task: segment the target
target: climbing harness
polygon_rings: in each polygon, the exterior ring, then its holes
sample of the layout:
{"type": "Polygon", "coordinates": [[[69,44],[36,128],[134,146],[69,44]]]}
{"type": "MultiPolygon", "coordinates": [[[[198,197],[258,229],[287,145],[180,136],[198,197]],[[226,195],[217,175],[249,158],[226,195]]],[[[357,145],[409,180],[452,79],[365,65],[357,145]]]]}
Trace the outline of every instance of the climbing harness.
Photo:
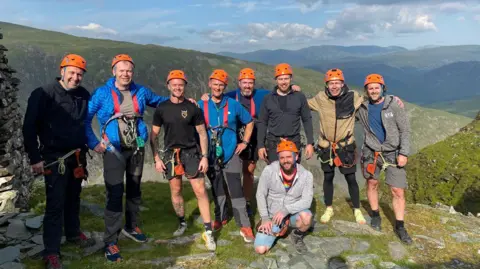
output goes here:
{"type": "MultiPolygon", "coordinates": [[[[290,223],[290,215],[287,215],[279,226],[276,226],[272,225],[272,235],[276,237],[281,237],[285,235],[288,230],[290,223]],[[274,227],[278,228],[277,229],[276,228],[274,232],[274,227]]],[[[264,233],[264,232],[259,230],[260,227],[262,223],[262,220],[261,220],[257,223],[256,228],[257,232],[264,233]]]]}
{"type": "Polygon", "coordinates": [[[369,163],[368,162],[366,171],[372,175],[376,174],[375,173],[375,171],[377,167],[377,164],[378,156],[380,156],[382,160],[382,165],[381,172],[385,171],[388,167],[397,167],[397,165],[392,163],[387,162],[384,157],[382,153],[380,152],[375,151],[374,154],[374,156],[373,163],[369,163]]]}
{"type": "Polygon", "coordinates": [[[214,166],[217,171],[223,168],[224,154],[222,144],[222,136],[225,130],[229,129],[235,132],[235,130],[228,127],[228,99],[223,109],[223,125],[220,125],[213,127],[209,124],[208,101],[203,101],[204,113],[205,122],[207,127],[211,132],[210,138],[211,142],[209,145],[209,154],[213,155],[214,162],[214,166]]]}
{"type": "MultiPolygon", "coordinates": [[[[253,120],[254,119],[255,119],[256,114],[256,110],[254,102],[253,93],[250,99],[250,110],[249,112],[253,120]]],[[[243,140],[245,132],[246,125],[243,125],[238,131],[239,137],[242,141],[243,140]]],[[[239,102],[239,94],[237,93],[236,97],[236,101],[239,102]]]]}
{"type": "Polygon", "coordinates": [[[106,122],[102,129],[102,143],[121,161],[123,165],[126,165],[126,161],[125,158],[118,149],[115,148],[108,138],[106,134],[106,129],[109,123],[116,120],[120,120],[124,122],[126,126],[126,130],[122,133],[125,138],[125,146],[128,148],[135,148],[134,155],[140,152],[140,149],[145,147],[145,142],[138,134],[137,129],[137,125],[138,119],[144,118],[140,115],[140,111],[136,94],[132,96],[132,101],[134,109],[134,116],[128,116],[120,112],[120,105],[118,101],[118,95],[112,88],[111,92],[114,104],[114,115],[110,118],[106,122]]]}
{"type": "Polygon", "coordinates": [[[74,170],[74,177],[78,179],[86,179],[86,174],[85,169],[80,161],[80,157],[81,149],[77,148],[60,157],[55,161],[45,165],[43,175],[51,175],[53,171],[50,169],[45,169],[52,166],[56,164],[59,164],[57,170],[58,168],[57,172],[61,175],[64,175],[66,171],[65,160],[74,154],[76,155],[77,166],[74,170]]]}
{"type": "Polygon", "coordinates": [[[350,168],[356,165],[357,154],[355,150],[354,154],[354,158],[352,164],[345,164],[341,159],[338,153],[337,152],[337,148],[339,149],[343,149],[347,147],[346,143],[350,139],[351,135],[349,132],[346,137],[336,142],[333,142],[329,141],[325,138],[323,138],[329,142],[330,146],[329,147],[329,159],[324,161],[321,157],[323,152],[319,146],[319,142],[317,139],[317,142],[315,146],[315,151],[317,154],[317,159],[319,159],[321,163],[328,163],[330,167],[331,166],[336,165],[334,166],[339,167],[350,168]],[[341,146],[342,141],[344,144],[345,142],[345,146],[341,146]]]}

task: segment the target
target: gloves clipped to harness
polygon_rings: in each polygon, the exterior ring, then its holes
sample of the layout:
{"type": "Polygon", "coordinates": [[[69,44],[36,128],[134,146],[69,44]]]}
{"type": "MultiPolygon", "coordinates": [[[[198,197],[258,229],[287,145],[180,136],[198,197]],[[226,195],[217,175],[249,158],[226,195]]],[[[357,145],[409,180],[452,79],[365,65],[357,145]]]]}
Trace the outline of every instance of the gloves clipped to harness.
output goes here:
{"type": "Polygon", "coordinates": [[[79,150],[78,149],[75,153],[75,155],[77,163],[77,167],[73,169],[74,178],[82,180],[87,178],[85,169],[83,165],[80,160],[80,155],[81,151],[79,150]]]}
{"type": "Polygon", "coordinates": [[[176,176],[184,175],[185,173],[184,167],[180,159],[180,148],[176,148],[174,152],[175,156],[175,162],[174,171],[176,176]]]}

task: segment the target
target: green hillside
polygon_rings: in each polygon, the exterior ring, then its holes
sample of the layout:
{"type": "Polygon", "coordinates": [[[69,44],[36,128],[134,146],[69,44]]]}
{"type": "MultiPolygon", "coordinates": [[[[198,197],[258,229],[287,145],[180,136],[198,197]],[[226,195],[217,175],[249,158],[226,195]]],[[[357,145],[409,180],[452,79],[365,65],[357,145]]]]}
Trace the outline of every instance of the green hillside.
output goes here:
{"type": "Polygon", "coordinates": [[[452,205],[465,213],[470,212],[477,214],[480,210],[480,112],[474,121],[462,128],[460,132],[442,141],[427,147],[411,158],[407,167],[411,193],[410,198],[417,203],[435,204],[437,201],[447,205],[452,205]]]}
{"type": "Polygon", "coordinates": [[[451,113],[462,115],[467,117],[474,118],[480,108],[480,95],[479,97],[461,100],[457,100],[446,102],[437,103],[426,105],[431,108],[447,111],[451,113]]]}

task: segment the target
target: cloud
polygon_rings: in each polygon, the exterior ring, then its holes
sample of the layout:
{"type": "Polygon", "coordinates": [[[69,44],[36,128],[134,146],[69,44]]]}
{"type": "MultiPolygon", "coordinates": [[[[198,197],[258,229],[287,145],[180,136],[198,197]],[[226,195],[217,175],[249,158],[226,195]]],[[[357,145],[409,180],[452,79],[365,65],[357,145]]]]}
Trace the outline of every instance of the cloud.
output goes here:
{"type": "Polygon", "coordinates": [[[212,42],[219,43],[229,43],[231,40],[231,38],[235,37],[239,34],[238,33],[228,32],[229,31],[215,30],[208,30],[200,33],[202,36],[206,38],[212,42]]]}
{"type": "Polygon", "coordinates": [[[461,21],[461,22],[465,21],[465,17],[463,16],[461,16],[457,18],[457,21],[461,21]]]}
{"type": "Polygon", "coordinates": [[[480,13],[479,15],[475,15],[473,18],[474,20],[480,22],[480,13]]]}
{"type": "Polygon", "coordinates": [[[256,9],[257,7],[258,2],[254,1],[238,2],[234,2],[230,0],[224,0],[219,3],[220,4],[215,4],[214,7],[217,6],[231,8],[235,8],[243,10],[245,12],[250,12],[256,9]]]}
{"type": "Polygon", "coordinates": [[[281,24],[275,23],[252,23],[247,25],[247,30],[251,37],[256,40],[263,39],[280,40],[291,41],[301,39],[321,39],[325,37],[325,33],[324,29],[320,28],[315,28],[304,24],[292,23],[285,23],[281,24]]]}
{"type": "Polygon", "coordinates": [[[91,32],[97,34],[117,35],[118,32],[110,28],[103,27],[102,25],[95,23],[90,23],[87,25],[82,25],[84,26],[79,25],[75,26],[66,26],[65,29],[68,30],[81,30],[91,32]]]}

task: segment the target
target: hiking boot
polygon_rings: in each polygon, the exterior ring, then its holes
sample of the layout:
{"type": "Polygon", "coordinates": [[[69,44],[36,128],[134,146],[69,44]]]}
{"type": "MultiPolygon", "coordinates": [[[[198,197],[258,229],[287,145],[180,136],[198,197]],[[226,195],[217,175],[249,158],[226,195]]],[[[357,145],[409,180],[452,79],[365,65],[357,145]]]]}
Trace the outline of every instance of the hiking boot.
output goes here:
{"type": "Polygon", "coordinates": [[[366,221],[360,209],[354,209],[354,215],[357,223],[362,225],[367,223],[366,222],[366,221]]]}
{"type": "Polygon", "coordinates": [[[122,234],[123,234],[127,237],[137,242],[143,243],[147,241],[147,238],[145,234],[137,227],[135,227],[135,229],[131,231],[128,231],[126,228],[122,229],[122,234]]]}
{"type": "Polygon", "coordinates": [[[105,247],[105,256],[109,262],[120,262],[122,261],[122,257],[120,256],[120,252],[118,247],[115,243],[111,243],[105,247]]]}
{"type": "Polygon", "coordinates": [[[205,231],[202,235],[202,239],[204,240],[206,248],[210,251],[215,251],[216,249],[216,245],[214,237],[212,231],[205,231]]]}
{"type": "Polygon", "coordinates": [[[223,220],[222,222],[215,220],[213,223],[212,229],[216,232],[217,231],[221,229],[221,228],[227,224],[227,220],[223,220]]]}
{"type": "Polygon", "coordinates": [[[240,234],[243,238],[246,243],[250,243],[254,242],[255,238],[252,231],[251,227],[242,227],[240,230],[240,234]]]}
{"type": "Polygon", "coordinates": [[[298,254],[304,254],[309,251],[303,240],[303,235],[299,235],[294,232],[296,231],[294,231],[290,234],[290,238],[298,254]]]}
{"type": "Polygon", "coordinates": [[[371,226],[374,230],[381,231],[381,217],[379,216],[375,216],[371,218],[371,226]]]}
{"type": "Polygon", "coordinates": [[[178,228],[173,234],[173,236],[177,237],[183,235],[187,228],[187,224],[185,223],[181,223],[178,228]]]}
{"type": "Polygon", "coordinates": [[[413,242],[413,241],[409,235],[404,227],[400,227],[395,229],[395,233],[399,238],[402,242],[408,245],[412,244],[413,242]]]}
{"type": "Polygon", "coordinates": [[[85,248],[93,246],[96,244],[96,240],[93,238],[87,238],[85,234],[81,232],[79,235],[79,236],[72,238],[68,238],[67,241],[80,247],[81,248],[85,248]]]}
{"type": "Polygon", "coordinates": [[[46,269],[62,269],[63,267],[63,266],[60,260],[59,255],[49,255],[44,258],[45,266],[46,269]]]}
{"type": "Polygon", "coordinates": [[[321,217],[320,222],[321,220],[321,223],[325,224],[329,222],[331,218],[334,214],[333,209],[332,207],[327,207],[324,213],[321,217]]]}

